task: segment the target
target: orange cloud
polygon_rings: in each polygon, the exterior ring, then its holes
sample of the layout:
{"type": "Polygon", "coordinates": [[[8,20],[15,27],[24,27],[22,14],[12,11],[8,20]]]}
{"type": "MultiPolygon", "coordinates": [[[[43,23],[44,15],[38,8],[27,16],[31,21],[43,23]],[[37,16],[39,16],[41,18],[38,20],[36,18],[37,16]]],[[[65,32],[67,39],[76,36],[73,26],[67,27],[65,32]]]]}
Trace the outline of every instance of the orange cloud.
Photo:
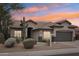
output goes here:
{"type": "Polygon", "coordinates": [[[43,10],[47,10],[49,8],[46,6],[32,6],[34,7],[26,8],[25,8],[21,10],[16,10],[11,12],[11,14],[21,13],[22,14],[28,14],[36,12],[43,10]]]}
{"type": "Polygon", "coordinates": [[[65,12],[61,13],[55,13],[57,14],[50,13],[46,15],[42,16],[34,16],[28,17],[34,20],[38,20],[41,21],[39,20],[44,21],[52,21],[56,20],[54,21],[59,20],[64,18],[68,19],[77,18],[79,18],[79,12],[72,13],[68,13],[65,12]]]}
{"type": "Polygon", "coordinates": [[[25,13],[31,13],[36,12],[41,10],[45,10],[49,9],[45,6],[41,7],[36,7],[28,8],[27,10],[27,8],[22,11],[25,13]]]}
{"type": "MultiPolygon", "coordinates": [[[[26,18],[27,20],[27,18],[30,19],[37,21],[56,21],[60,20],[64,18],[68,19],[79,18],[79,12],[62,12],[58,13],[50,13],[46,15],[40,16],[25,16],[26,18]]],[[[16,15],[11,18],[13,18],[17,20],[22,20],[22,16],[23,18],[22,14],[21,16],[17,15],[19,16],[16,15]]]]}
{"type": "Polygon", "coordinates": [[[53,21],[51,22],[62,20],[64,18],[68,19],[71,23],[72,21],[72,24],[77,25],[79,26],[79,12],[62,12],[58,13],[50,13],[46,15],[40,16],[28,16],[16,15],[15,15],[11,17],[15,20],[22,20],[23,17],[26,17],[26,20],[31,19],[37,21],[53,21]]]}

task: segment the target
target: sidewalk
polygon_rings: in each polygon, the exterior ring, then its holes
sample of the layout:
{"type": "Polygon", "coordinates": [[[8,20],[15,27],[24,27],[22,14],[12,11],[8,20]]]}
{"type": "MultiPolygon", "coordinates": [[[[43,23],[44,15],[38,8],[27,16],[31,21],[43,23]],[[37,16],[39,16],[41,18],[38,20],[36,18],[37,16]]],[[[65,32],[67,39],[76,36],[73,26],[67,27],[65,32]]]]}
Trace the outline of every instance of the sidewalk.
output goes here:
{"type": "Polygon", "coordinates": [[[53,55],[51,56],[55,55],[62,54],[75,53],[79,53],[79,48],[71,48],[67,49],[62,49],[50,50],[39,51],[35,51],[25,52],[16,52],[4,53],[0,53],[0,56],[46,56],[53,55]]]}

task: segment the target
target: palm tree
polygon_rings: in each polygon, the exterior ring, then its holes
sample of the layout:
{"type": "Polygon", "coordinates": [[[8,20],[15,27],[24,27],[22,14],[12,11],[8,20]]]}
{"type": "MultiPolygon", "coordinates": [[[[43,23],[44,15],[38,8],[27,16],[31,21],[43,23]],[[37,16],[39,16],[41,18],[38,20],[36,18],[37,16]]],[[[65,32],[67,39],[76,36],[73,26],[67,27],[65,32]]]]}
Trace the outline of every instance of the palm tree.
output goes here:
{"type": "Polygon", "coordinates": [[[10,36],[9,33],[10,35],[9,31],[9,27],[12,23],[11,18],[11,14],[10,13],[11,11],[24,8],[22,5],[23,4],[13,3],[0,3],[0,32],[4,34],[4,38],[6,39],[10,36]]]}

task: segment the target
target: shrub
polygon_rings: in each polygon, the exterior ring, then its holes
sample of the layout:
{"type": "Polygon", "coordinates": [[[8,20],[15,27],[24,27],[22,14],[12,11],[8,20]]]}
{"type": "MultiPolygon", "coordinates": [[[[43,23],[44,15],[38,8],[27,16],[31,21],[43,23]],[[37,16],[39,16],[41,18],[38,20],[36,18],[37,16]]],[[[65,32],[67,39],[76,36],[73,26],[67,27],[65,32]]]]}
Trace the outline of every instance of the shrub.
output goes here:
{"type": "Polygon", "coordinates": [[[47,40],[43,39],[42,42],[47,42],[47,40]]]}
{"type": "Polygon", "coordinates": [[[2,45],[5,41],[4,36],[1,32],[0,35],[0,43],[2,43],[2,45]]]}
{"type": "Polygon", "coordinates": [[[21,42],[21,38],[16,37],[16,43],[20,43],[21,42]]]}
{"type": "Polygon", "coordinates": [[[8,48],[14,47],[15,43],[16,43],[16,39],[14,38],[9,38],[5,41],[4,46],[8,48]]]}
{"type": "Polygon", "coordinates": [[[36,43],[37,45],[37,40],[30,38],[27,40],[33,40],[35,45],[36,43]]]}
{"type": "Polygon", "coordinates": [[[32,39],[27,39],[23,41],[24,48],[26,49],[30,49],[34,47],[35,43],[36,42],[32,39]]]}
{"type": "Polygon", "coordinates": [[[50,40],[48,39],[49,40],[45,40],[47,41],[47,45],[50,46],[50,40]]]}

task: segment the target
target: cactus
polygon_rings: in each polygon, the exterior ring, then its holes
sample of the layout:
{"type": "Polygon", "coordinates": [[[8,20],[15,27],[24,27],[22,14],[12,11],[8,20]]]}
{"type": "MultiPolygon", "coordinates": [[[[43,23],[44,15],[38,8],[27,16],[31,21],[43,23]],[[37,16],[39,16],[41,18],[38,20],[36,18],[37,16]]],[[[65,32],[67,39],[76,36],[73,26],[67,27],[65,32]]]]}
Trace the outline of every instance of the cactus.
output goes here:
{"type": "Polygon", "coordinates": [[[24,40],[26,37],[26,31],[25,33],[26,27],[29,25],[26,25],[25,18],[26,17],[23,17],[23,21],[22,19],[20,26],[21,24],[22,30],[22,39],[24,40]]]}

